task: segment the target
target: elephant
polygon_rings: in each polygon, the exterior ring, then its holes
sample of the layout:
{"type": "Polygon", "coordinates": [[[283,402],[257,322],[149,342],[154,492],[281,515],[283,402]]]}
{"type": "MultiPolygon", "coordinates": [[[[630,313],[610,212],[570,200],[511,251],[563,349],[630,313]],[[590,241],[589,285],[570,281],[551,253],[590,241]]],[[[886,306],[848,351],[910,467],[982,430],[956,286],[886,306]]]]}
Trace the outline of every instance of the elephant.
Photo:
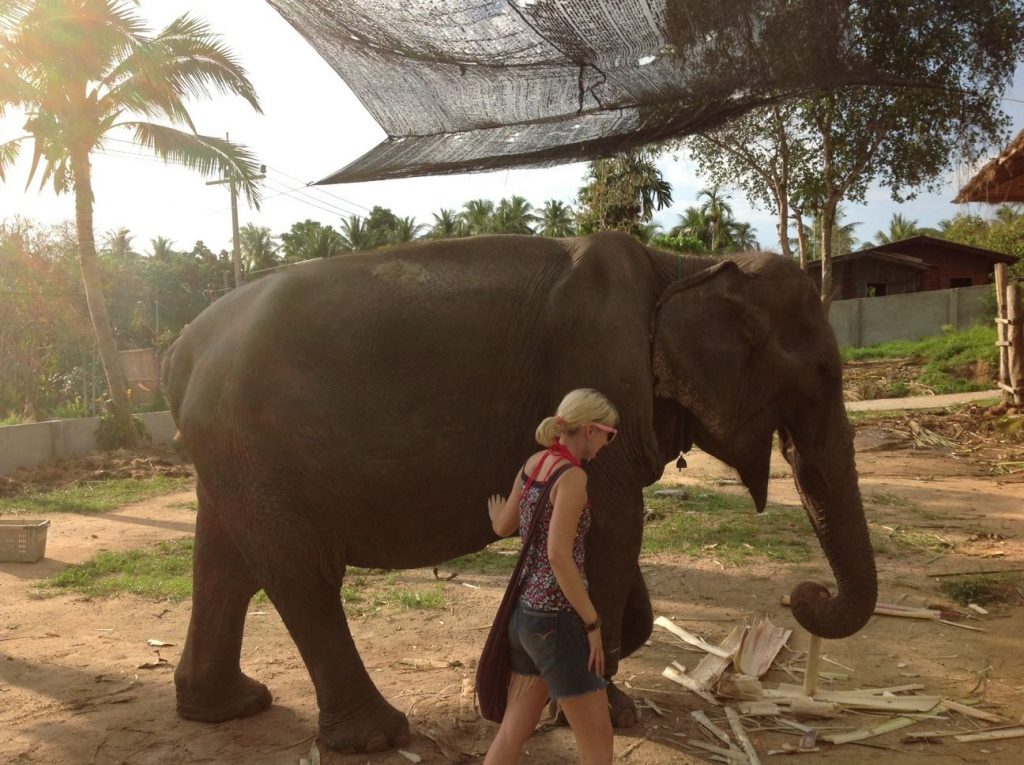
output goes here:
{"type": "MultiPolygon", "coordinates": [[[[798,624],[826,639],[852,635],[866,623],[875,608],[877,581],[842,395],[840,354],[815,287],[796,265],[774,254],[751,253],[720,259],[677,255],[646,246],[624,233],[603,232],[575,238],[488,236],[420,243],[309,262],[245,285],[212,303],[176,340],[164,361],[164,383],[174,419],[196,469],[198,504],[195,539],[193,611],[175,678],[177,713],[187,719],[215,722],[258,713],[272,703],[268,688],[241,672],[239,661],[247,603],[261,587],[268,594],[299,650],[317,693],[320,741],[338,751],[373,751],[400,745],[409,735],[408,721],[374,687],[353,642],[339,593],[346,567],[406,568],[433,566],[495,541],[485,498],[501,490],[533,448],[534,428],[569,390],[590,386],[608,395],[620,414],[618,439],[587,467],[593,518],[585,549],[591,596],[602,618],[607,677],[652,634],[652,606],[638,563],[644,523],[643,488],[659,479],[666,464],[695,445],[737,470],[758,511],[765,509],[773,436],[791,465],[803,504],[836,579],[836,594],[813,581],[796,585],[790,600],[798,624]]],[[[628,722],[633,702],[610,684],[612,718],[628,722]]]]}

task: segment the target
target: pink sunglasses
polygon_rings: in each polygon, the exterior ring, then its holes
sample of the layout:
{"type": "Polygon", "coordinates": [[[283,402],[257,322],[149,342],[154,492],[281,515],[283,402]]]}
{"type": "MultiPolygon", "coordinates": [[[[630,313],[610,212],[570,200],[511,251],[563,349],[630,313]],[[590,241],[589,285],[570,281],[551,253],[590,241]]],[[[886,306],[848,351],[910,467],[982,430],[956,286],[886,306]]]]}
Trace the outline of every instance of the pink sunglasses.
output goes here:
{"type": "Polygon", "coordinates": [[[596,422],[592,422],[591,425],[608,434],[607,443],[609,443],[614,440],[618,433],[618,429],[596,422]]]}

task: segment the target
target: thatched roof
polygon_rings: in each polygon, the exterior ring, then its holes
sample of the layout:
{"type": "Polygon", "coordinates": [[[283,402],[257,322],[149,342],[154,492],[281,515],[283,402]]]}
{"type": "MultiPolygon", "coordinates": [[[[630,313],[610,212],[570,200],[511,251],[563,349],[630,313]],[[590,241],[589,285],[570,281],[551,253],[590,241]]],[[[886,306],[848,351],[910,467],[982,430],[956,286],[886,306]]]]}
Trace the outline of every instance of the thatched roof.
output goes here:
{"type": "Polygon", "coordinates": [[[953,202],[957,203],[978,202],[997,204],[1024,202],[1024,130],[1017,136],[1001,154],[984,165],[960,190],[953,202]]]}

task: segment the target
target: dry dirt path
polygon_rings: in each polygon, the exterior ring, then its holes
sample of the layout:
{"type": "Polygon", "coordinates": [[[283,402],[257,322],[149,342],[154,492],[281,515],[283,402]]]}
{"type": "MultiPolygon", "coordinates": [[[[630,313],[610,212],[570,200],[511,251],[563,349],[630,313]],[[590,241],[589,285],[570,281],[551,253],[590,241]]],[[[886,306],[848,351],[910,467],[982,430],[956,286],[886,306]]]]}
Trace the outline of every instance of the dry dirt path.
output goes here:
{"type": "MultiPolygon", "coordinates": [[[[242,658],[243,669],[269,685],[276,699],[271,710],[255,718],[210,726],[177,719],[170,668],[178,662],[191,604],[155,602],[131,596],[96,601],[69,594],[39,600],[30,593],[32,583],[103,549],[127,549],[193,533],[193,492],[181,492],[97,516],[53,515],[45,560],[36,565],[0,564],[0,762],[27,765],[59,763],[216,763],[220,765],[296,764],[312,743],[317,713],[311,685],[294,645],[271,605],[251,606],[242,658]],[[158,658],[146,642],[151,637],[175,644],[160,651],[169,668],[140,669],[158,658]]],[[[882,600],[917,606],[945,600],[929,573],[1024,566],[1024,481],[978,474],[977,467],[940,452],[884,449],[885,439],[864,429],[858,432],[858,464],[869,522],[882,539],[908,528],[947,539],[953,548],[938,552],[891,545],[878,558],[882,600]]],[[[392,574],[395,586],[441,589],[447,605],[443,611],[405,611],[388,606],[352,620],[353,634],[373,679],[394,705],[409,715],[415,735],[407,748],[431,763],[477,762],[495,728],[477,719],[463,692],[505,583],[503,576],[464,573],[450,582],[437,582],[429,569],[392,574]]],[[[1020,607],[1001,607],[971,623],[988,631],[972,632],[911,620],[876,617],[854,638],[826,643],[825,655],[852,669],[850,680],[834,687],[893,686],[917,681],[927,692],[965,698],[974,688],[1011,722],[1024,715],[1024,656],[1019,648],[1024,616],[1020,607]]],[[[778,599],[803,577],[832,582],[821,555],[802,565],[759,562],[736,567],[715,560],[713,552],[696,559],[675,555],[650,556],[641,560],[656,612],[716,643],[736,624],[764,615],[787,627],[795,624],[778,599]]],[[[699,658],[658,630],[647,647],[623,662],[619,677],[635,697],[652,699],[666,714],[662,718],[648,711],[641,725],[616,737],[617,753],[642,740],[622,761],[629,765],[697,762],[680,751],[679,742],[695,734],[688,711],[710,707],[661,678],[661,670],[673,659],[691,668],[699,658]]],[[[1020,742],[905,744],[894,734],[799,757],[802,764],[860,764],[882,755],[889,765],[976,763],[1019,765],[1020,742]]],[[[715,487],[722,492],[743,492],[731,471],[698,451],[683,472],[668,467],[664,482],[715,487]]],[[[527,762],[560,765],[577,761],[570,732],[546,727],[529,742],[527,762]]],[[[802,514],[784,461],[773,460],[769,499],[788,512],[802,514]]],[[[357,756],[325,755],[324,763],[390,765],[409,762],[396,752],[357,756]]],[[[766,751],[798,740],[767,728],[750,732],[764,763],[766,751]]],[[[873,718],[842,719],[843,726],[871,724],[873,718]]],[[[790,642],[797,651],[807,644],[799,632],[790,642]]],[[[777,670],[768,679],[790,681],[777,670]]]]}

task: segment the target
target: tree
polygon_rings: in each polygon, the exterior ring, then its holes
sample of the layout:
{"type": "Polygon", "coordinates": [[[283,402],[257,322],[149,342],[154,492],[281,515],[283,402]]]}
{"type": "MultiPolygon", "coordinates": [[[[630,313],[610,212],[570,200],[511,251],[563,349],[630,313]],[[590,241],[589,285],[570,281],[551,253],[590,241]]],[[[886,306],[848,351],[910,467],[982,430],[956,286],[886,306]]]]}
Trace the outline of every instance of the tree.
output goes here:
{"type": "Polygon", "coordinates": [[[898,213],[893,213],[890,220],[888,232],[879,230],[875,235],[875,243],[880,244],[886,244],[913,237],[919,235],[922,231],[915,220],[911,220],[898,213]]]}
{"type": "Polygon", "coordinates": [[[494,204],[491,200],[475,199],[464,203],[463,209],[460,213],[460,217],[467,235],[472,236],[486,234],[495,232],[493,218],[495,210],[494,204]]]}
{"type": "Polygon", "coordinates": [[[790,212],[791,182],[791,167],[800,163],[807,144],[790,134],[795,105],[779,103],[749,113],[716,130],[690,138],[685,143],[697,164],[701,175],[708,176],[715,187],[726,185],[742,188],[752,205],[764,204],[778,216],[777,228],[782,256],[789,258],[791,253],[788,231],[790,212]]]}
{"type": "Polygon", "coordinates": [[[670,230],[669,235],[673,237],[681,237],[691,239],[701,243],[704,252],[709,250],[712,237],[710,221],[701,209],[692,206],[686,208],[683,213],[678,215],[678,224],[670,230]]]}
{"type": "Polygon", "coordinates": [[[494,233],[529,235],[534,235],[532,225],[537,219],[532,210],[532,205],[523,197],[515,195],[510,198],[501,199],[494,213],[493,220],[494,233]]]}
{"type": "Polygon", "coordinates": [[[457,238],[465,235],[465,230],[464,225],[457,212],[453,209],[442,208],[438,213],[432,213],[435,223],[430,229],[427,235],[432,238],[457,238]]]}
{"type": "Polygon", "coordinates": [[[157,261],[166,262],[175,256],[175,252],[173,248],[174,242],[166,237],[159,236],[152,239],[150,245],[151,252],[150,257],[157,261]]]}
{"type": "Polygon", "coordinates": [[[121,227],[107,232],[104,237],[104,244],[102,250],[102,254],[118,260],[124,261],[138,256],[132,249],[132,241],[134,237],[126,227],[121,227]]]}
{"type": "Polygon", "coordinates": [[[397,220],[391,241],[391,243],[398,244],[411,242],[419,237],[423,230],[427,228],[426,224],[417,224],[414,217],[404,217],[397,220]]]}
{"type": "Polygon", "coordinates": [[[700,190],[697,195],[697,201],[704,199],[699,208],[700,212],[708,222],[710,230],[710,237],[709,248],[712,253],[718,253],[724,245],[723,234],[733,219],[732,207],[716,185],[700,190]]]}
{"type": "Polygon", "coordinates": [[[184,14],[152,38],[144,34],[142,20],[127,4],[105,0],[24,0],[0,5],[0,114],[11,108],[25,111],[27,135],[0,145],[0,180],[5,180],[4,170],[16,160],[23,141],[31,139],[35,148],[29,182],[42,162],[42,186],[51,183],[56,193],[74,193],[80,265],[88,305],[109,390],[116,427],[127,445],[135,442],[135,429],[131,422],[131,406],[103,293],[94,235],[91,154],[113,130],[130,130],[135,142],[162,157],[212,176],[228,170],[238,178],[243,192],[254,203],[258,196],[254,178],[260,169],[249,151],[226,140],[197,134],[184,102],[185,98],[209,94],[209,88],[240,95],[259,111],[257,98],[244,70],[205,24],[184,14]],[[189,131],[138,119],[132,115],[164,118],[173,125],[187,126],[189,131]]]}
{"type": "MultiPolygon", "coordinates": [[[[362,223],[369,243],[359,247],[353,247],[353,249],[370,249],[395,243],[396,241],[399,223],[399,219],[390,209],[375,205],[362,223]]],[[[343,225],[343,235],[345,234],[343,225]]]]}
{"type": "Polygon", "coordinates": [[[672,189],[656,166],[653,152],[646,149],[637,149],[609,159],[600,159],[589,163],[584,186],[580,188],[577,197],[580,207],[578,218],[580,230],[585,233],[607,229],[621,230],[635,235],[640,224],[651,221],[654,211],[672,205],[672,189]]]}
{"type": "Polygon", "coordinates": [[[551,199],[546,202],[540,212],[538,219],[540,225],[538,233],[543,236],[550,237],[565,237],[575,235],[573,212],[570,206],[559,200],[551,199]]]}
{"type": "Polygon", "coordinates": [[[753,226],[749,223],[736,221],[728,222],[728,229],[726,232],[726,238],[733,249],[740,251],[754,251],[760,249],[760,244],[756,237],[756,233],[753,226]]]}
{"type": "Polygon", "coordinates": [[[244,269],[246,274],[275,267],[279,262],[277,255],[278,245],[269,228],[249,223],[242,227],[239,232],[239,240],[244,269]]]}
{"type": "MultiPolygon", "coordinates": [[[[311,245],[319,240],[321,230],[325,230],[337,236],[337,232],[332,227],[310,219],[294,223],[287,232],[280,234],[280,252],[283,263],[291,263],[304,261],[319,256],[313,253],[317,249],[311,245]]],[[[341,249],[345,249],[342,244],[341,249]]]]}
{"type": "Polygon", "coordinates": [[[378,245],[377,237],[370,230],[367,222],[358,216],[352,215],[347,218],[343,218],[339,235],[339,240],[342,250],[359,251],[372,249],[378,245]]]}

